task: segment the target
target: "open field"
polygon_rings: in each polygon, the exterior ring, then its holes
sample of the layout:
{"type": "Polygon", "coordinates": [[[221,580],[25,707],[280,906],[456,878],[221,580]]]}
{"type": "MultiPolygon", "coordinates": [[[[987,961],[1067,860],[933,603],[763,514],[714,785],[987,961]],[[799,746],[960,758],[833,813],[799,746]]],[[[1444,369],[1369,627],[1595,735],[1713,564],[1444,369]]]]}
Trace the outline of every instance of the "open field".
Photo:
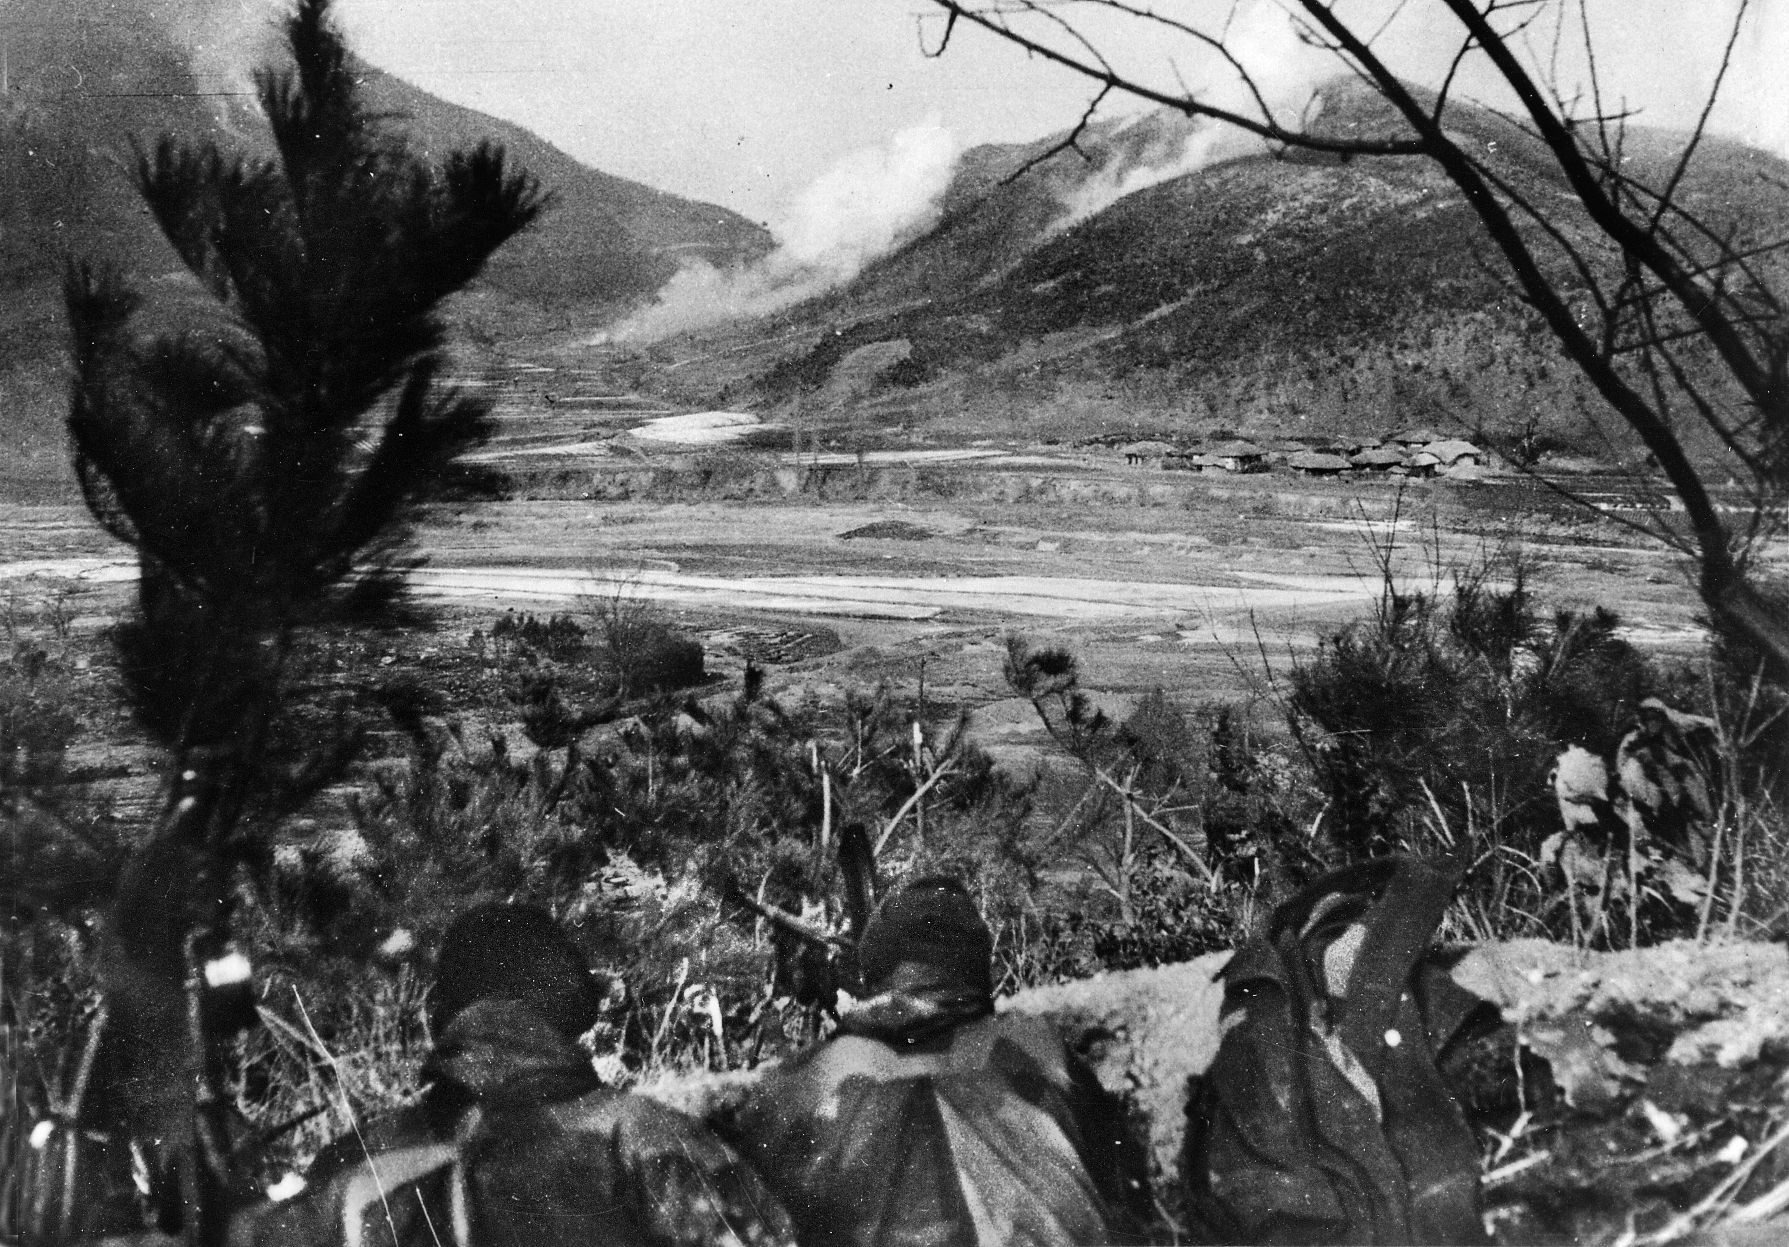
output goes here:
{"type": "MultiPolygon", "coordinates": [[[[921,682],[934,715],[972,710],[975,736],[997,756],[1025,764],[1046,745],[1042,729],[1001,672],[1009,633],[1077,653],[1088,688],[1119,708],[1157,687],[1182,706],[1252,698],[1322,635],[1369,611],[1381,588],[1380,559],[1389,558],[1403,588],[1449,589],[1454,572],[1519,556],[1544,612],[1606,605],[1621,613],[1628,637],[1653,653],[1694,654],[1703,643],[1689,582],[1661,548],[1516,476],[1474,482],[1306,479],[1284,470],[1237,476],[1129,465],[1110,449],[1019,443],[794,451],[784,444],[690,445],[632,436],[667,409],[612,385],[596,370],[518,365],[487,373],[500,431],[479,457],[509,477],[509,499],[437,505],[418,529],[417,548],[428,559],[410,581],[434,626],[376,639],[372,659],[428,680],[448,655],[468,659],[467,638],[506,611],[588,614],[614,602],[636,603],[702,641],[712,681],[735,684],[748,658],[764,669],[769,692],[835,703],[848,691],[887,683],[911,697],[921,682]]],[[[93,524],[79,504],[0,501],[0,601],[19,619],[52,606],[92,661],[93,696],[101,699],[110,655],[97,630],[127,606],[135,561],[93,524]]],[[[129,724],[110,714],[82,753],[114,780],[129,724]]],[[[149,768],[125,760],[124,808],[147,791],[149,768]]],[[[486,689],[480,716],[511,718],[500,692],[486,689]]]]}
{"type": "MultiPolygon", "coordinates": [[[[1307,479],[1285,471],[1236,476],[1129,465],[1108,449],[1022,444],[792,451],[785,445],[706,447],[632,435],[667,409],[606,384],[597,371],[518,365],[489,374],[500,432],[478,458],[510,476],[510,500],[437,506],[419,529],[417,547],[428,559],[412,586],[449,624],[514,610],[549,611],[618,596],[650,603],[697,631],[731,625],[820,621],[840,638],[837,653],[804,661],[772,683],[854,671],[867,647],[905,667],[925,655],[934,681],[961,683],[965,701],[999,687],[999,637],[1016,630],[1077,649],[1094,681],[1127,692],[1159,686],[1186,698],[1235,694],[1263,667],[1364,611],[1380,590],[1379,558],[1388,552],[1404,586],[1446,588],[1454,571],[1516,554],[1546,609],[1604,605],[1620,611],[1632,639],[1648,648],[1691,653],[1700,642],[1694,594],[1666,551],[1612,522],[1588,516],[1519,476],[1477,482],[1307,479]]],[[[96,620],[117,611],[133,571],[129,555],[93,526],[78,504],[0,502],[0,594],[20,599],[79,588],[80,613],[96,620]]]]}

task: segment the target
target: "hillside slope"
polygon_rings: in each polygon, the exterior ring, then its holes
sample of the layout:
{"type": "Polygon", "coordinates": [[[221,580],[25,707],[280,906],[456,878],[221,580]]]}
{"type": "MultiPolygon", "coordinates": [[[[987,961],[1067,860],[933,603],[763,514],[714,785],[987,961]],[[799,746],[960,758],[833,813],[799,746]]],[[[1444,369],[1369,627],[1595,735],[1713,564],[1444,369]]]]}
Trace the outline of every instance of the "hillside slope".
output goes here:
{"type": "MultiPolygon", "coordinates": [[[[1009,180],[1051,144],[978,148],[965,156],[938,226],[869,269],[843,290],[732,335],[661,344],[653,354],[667,360],[706,354],[726,363],[679,370],[678,385],[694,389],[705,376],[715,401],[849,413],[858,424],[903,427],[946,423],[963,434],[1055,437],[1179,435],[1234,429],[1264,436],[1374,436],[1416,422],[1505,438],[1538,421],[1553,441],[1601,450],[1586,421],[1602,407],[1508,283],[1472,212],[1435,164],[1418,158],[1341,160],[1302,153],[1238,156],[1175,175],[1195,126],[1161,113],[1091,127],[1076,152],[1061,152],[1009,180]],[[777,355],[729,350],[729,342],[767,339],[788,336],[777,355]],[[883,361],[868,377],[857,364],[883,361]]],[[[1714,221],[1743,220],[1758,235],[1789,227],[1789,201],[1765,179],[1784,176],[1783,162],[1735,144],[1707,142],[1682,193],[1714,221]]],[[[1565,190],[1534,142],[1498,116],[1461,108],[1456,131],[1514,185],[1539,202],[1566,204],[1565,190]]],[[[1386,132],[1386,104],[1361,85],[1343,82],[1326,89],[1320,126],[1339,132],[1386,132]]],[[[1629,167],[1661,172],[1678,147],[1672,135],[1635,131],[1629,167]]],[[[1601,244],[1586,225],[1562,213],[1562,227],[1594,253],[1601,244]]]]}
{"type": "MultiPolygon", "coordinates": [[[[178,270],[178,263],[129,185],[133,142],[152,143],[162,133],[217,137],[233,150],[256,152],[266,141],[245,80],[239,88],[196,74],[163,0],[61,0],[9,21],[8,89],[0,99],[0,464],[0,480],[55,471],[63,454],[60,429],[60,272],[67,256],[102,256],[150,280],[178,270]]],[[[725,209],[689,201],[589,168],[522,128],[441,100],[370,66],[360,67],[371,106],[392,116],[419,148],[435,156],[491,138],[554,193],[552,208],[534,227],[504,250],[455,309],[473,333],[487,337],[555,323],[572,307],[622,309],[649,295],[692,253],[722,264],[750,261],[771,245],[766,230],[725,209]]]]}

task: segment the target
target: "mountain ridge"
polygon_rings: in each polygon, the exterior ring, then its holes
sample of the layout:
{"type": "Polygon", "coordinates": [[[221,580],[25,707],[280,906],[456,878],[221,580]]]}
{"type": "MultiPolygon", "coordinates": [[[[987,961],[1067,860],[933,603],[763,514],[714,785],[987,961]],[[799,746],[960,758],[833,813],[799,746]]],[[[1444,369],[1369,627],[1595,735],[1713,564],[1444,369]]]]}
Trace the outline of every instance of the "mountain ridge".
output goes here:
{"type": "MultiPolygon", "coordinates": [[[[1023,145],[991,145],[966,152],[936,226],[868,267],[850,284],[751,328],[752,339],[792,338],[797,348],[752,358],[715,351],[727,338],[661,343],[647,354],[667,359],[694,349],[727,361],[703,383],[701,364],[677,374],[691,401],[803,411],[804,418],[842,421],[847,407],[864,426],[970,430],[1044,440],[1115,434],[1192,437],[1230,429],[1266,436],[1372,436],[1420,422],[1503,442],[1545,424],[1548,437],[1588,453],[1603,451],[1593,424],[1604,406],[1511,286],[1473,211],[1436,164],[1422,157],[1344,157],[1308,152],[1232,152],[1184,172],[1173,163],[1202,132],[1198,123],[1160,112],[1088,126],[1073,149],[1056,150],[1066,134],[1023,145]],[[895,361],[842,387],[835,380],[870,357],[895,361]],[[1141,189],[1099,202],[1130,181],[1141,189]]],[[[1737,220],[1758,237],[1789,232],[1789,206],[1769,189],[1789,164],[1734,142],[1706,139],[1679,195],[1716,225],[1737,220]]],[[[1462,105],[1453,115],[1454,132],[1531,199],[1562,205],[1558,226],[1594,255],[1608,244],[1578,212],[1538,140],[1491,111],[1462,105]]],[[[1326,85],[1317,129],[1342,135],[1392,132],[1390,106],[1361,83],[1326,85]]],[[[1682,136],[1632,127],[1629,167],[1658,178],[1681,147],[1682,136]]],[[[1569,293],[1579,284],[1567,266],[1548,260],[1548,269],[1569,293]]]]}
{"type": "MultiPolygon", "coordinates": [[[[0,99],[0,348],[0,478],[68,477],[61,429],[63,336],[60,283],[65,258],[87,256],[116,264],[152,288],[183,269],[131,185],[133,143],[153,144],[160,134],[217,141],[225,151],[270,154],[257,109],[245,99],[246,73],[240,82],[201,76],[168,0],[62,0],[9,26],[7,91],[0,99]]],[[[449,310],[466,339],[491,341],[524,330],[546,331],[575,313],[580,319],[625,309],[650,296],[692,251],[722,265],[748,263],[770,249],[769,232],[726,209],[689,200],[584,165],[524,128],[440,99],[359,60],[354,64],[368,103],[432,159],[488,139],[502,144],[513,167],[527,170],[554,195],[549,212],[501,251],[449,310]]]]}

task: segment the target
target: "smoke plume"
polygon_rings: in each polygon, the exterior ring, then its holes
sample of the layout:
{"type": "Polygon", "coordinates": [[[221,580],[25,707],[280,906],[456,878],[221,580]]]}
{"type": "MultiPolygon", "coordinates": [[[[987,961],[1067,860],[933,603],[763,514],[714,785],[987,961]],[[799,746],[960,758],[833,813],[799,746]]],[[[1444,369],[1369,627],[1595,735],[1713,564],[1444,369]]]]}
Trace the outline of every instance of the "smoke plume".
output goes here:
{"type": "Polygon", "coordinates": [[[277,21],[290,6],[280,0],[137,0],[141,8],[155,16],[185,49],[202,92],[250,91],[252,68],[265,62],[277,43],[277,21]]]}
{"type": "Polygon", "coordinates": [[[1717,126],[1782,158],[1789,159],[1789,78],[1782,70],[1789,53],[1789,5],[1763,5],[1751,15],[1736,51],[1735,79],[1725,89],[1714,119],[1717,126]]]}
{"type": "Polygon", "coordinates": [[[701,261],[688,262],[661,291],[654,304],[611,327],[596,341],[647,341],[733,319],[763,315],[806,299],[851,279],[868,264],[936,222],[939,202],[953,175],[959,150],[953,134],[934,121],[898,132],[887,144],[851,153],[800,192],[781,221],[771,226],[777,245],[764,259],[748,266],[723,270],[701,261]]]}
{"type": "MultiPolygon", "coordinates": [[[[1264,101],[1275,120],[1292,127],[1309,120],[1319,83],[1337,71],[1334,56],[1305,42],[1286,10],[1267,0],[1261,0],[1238,13],[1227,34],[1226,45],[1237,61],[1248,69],[1254,90],[1229,64],[1214,63],[1210,85],[1197,96],[1202,103],[1254,119],[1262,118],[1260,102],[1264,101]]],[[[1207,118],[1197,118],[1181,127],[1166,151],[1159,140],[1104,164],[1087,178],[1061,193],[1065,215],[1057,224],[1060,228],[1084,220],[1131,193],[1199,171],[1217,162],[1265,150],[1265,141],[1235,126],[1207,118]]]]}

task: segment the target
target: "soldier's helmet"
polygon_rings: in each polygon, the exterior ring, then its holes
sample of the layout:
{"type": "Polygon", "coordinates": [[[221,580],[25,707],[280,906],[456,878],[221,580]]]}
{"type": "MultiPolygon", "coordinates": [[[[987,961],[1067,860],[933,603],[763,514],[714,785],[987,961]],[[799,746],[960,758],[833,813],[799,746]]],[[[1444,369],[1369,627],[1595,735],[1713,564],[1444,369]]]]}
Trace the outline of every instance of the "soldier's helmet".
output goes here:
{"type": "Polygon", "coordinates": [[[446,933],[436,964],[436,980],[429,999],[428,1015],[432,1034],[438,1039],[465,1009],[481,1001],[508,1000],[525,1005],[567,1039],[575,1040],[597,1024],[602,1001],[585,958],[558,923],[546,912],[531,905],[490,903],[477,906],[455,920],[446,933]]]}
{"type": "Polygon", "coordinates": [[[891,987],[897,971],[903,964],[923,967],[934,977],[962,989],[973,990],[991,998],[993,991],[992,968],[993,936],[966,889],[953,878],[930,876],[913,881],[882,903],[865,928],[857,955],[866,991],[875,995],[891,987]]]}

